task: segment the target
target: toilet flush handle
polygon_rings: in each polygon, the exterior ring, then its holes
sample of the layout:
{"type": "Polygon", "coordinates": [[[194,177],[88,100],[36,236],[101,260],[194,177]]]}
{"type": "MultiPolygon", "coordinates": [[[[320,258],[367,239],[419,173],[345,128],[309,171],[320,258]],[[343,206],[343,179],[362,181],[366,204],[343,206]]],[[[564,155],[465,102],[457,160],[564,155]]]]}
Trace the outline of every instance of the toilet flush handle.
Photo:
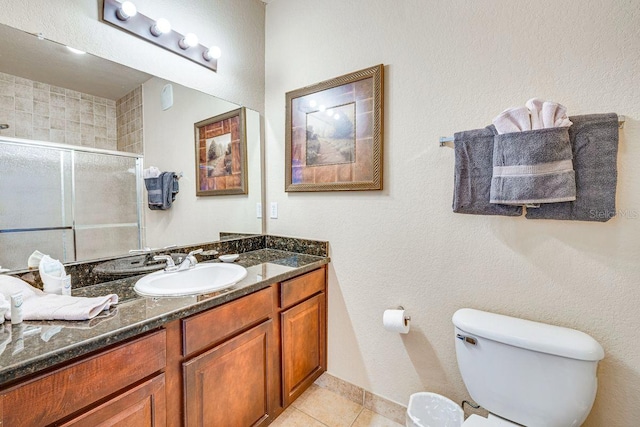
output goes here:
{"type": "Polygon", "coordinates": [[[460,334],[456,334],[456,338],[461,340],[472,345],[476,345],[477,344],[477,340],[475,338],[468,336],[467,336],[460,334]]]}

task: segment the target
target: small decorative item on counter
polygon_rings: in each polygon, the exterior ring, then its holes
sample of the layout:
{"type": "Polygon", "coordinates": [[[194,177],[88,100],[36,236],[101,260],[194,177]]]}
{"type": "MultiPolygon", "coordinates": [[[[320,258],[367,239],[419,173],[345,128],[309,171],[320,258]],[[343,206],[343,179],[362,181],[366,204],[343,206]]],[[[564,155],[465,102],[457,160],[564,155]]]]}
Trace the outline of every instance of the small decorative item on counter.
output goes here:
{"type": "Polygon", "coordinates": [[[23,311],[22,307],[23,303],[23,296],[22,292],[17,292],[11,295],[11,324],[17,324],[22,323],[23,317],[23,311]]]}
{"type": "Polygon", "coordinates": [[[223,262],[231,263],[238,259],[239,258],[239,254],[228,254],[224,255],[220,255],[218,258],[223,262]]]}

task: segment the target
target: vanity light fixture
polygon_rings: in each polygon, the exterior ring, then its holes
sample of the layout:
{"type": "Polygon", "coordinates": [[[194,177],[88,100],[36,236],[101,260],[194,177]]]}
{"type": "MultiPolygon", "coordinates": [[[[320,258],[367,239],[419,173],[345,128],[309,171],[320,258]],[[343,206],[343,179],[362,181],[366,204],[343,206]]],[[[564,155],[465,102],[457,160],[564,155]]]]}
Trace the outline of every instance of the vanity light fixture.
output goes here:
{"type": "Polygon", "coordinates": [[[203,53],[203,57],[206,61],[210,61],[213,59],[219,59],[221,55],[221,50],[219,47],[215,46],[210,48],[203,53]]]}
{"type": "Polygon", "coordinates": [[[171,31],[171,25],[169,21],[164,18],[160,18],[150,27],[150,31],[153,36],[158,37],[171,31]]]}
{"type": "Polygon", "coordinates": [[[130,1],[124,1],[117,10],[116,13],[117,18],[122,21],[126,21],[133,17],[137,14],[137,9],[135,5],[130,1]]]}
{"type": "Polygon", "coordinates": [[[102,20],[112,25],[146,40],[212,70],[217,72],[217,61],[221,54],[220,48],[216,47],[209,48],[199,43],[197,36],[190,32],[185,35],[179,33],[171,28],[171,24],[166,18],[152,19],[138,12],[132,1],[104,0],[102,20]]]}
{"type": "Polygon", "coordinates": [[[188,33],[179,41],[179,45],[181,49],[186,50],[192,47],[193,47],[197,46],[199,41],[197,36],[193,33],[188,33]]]}

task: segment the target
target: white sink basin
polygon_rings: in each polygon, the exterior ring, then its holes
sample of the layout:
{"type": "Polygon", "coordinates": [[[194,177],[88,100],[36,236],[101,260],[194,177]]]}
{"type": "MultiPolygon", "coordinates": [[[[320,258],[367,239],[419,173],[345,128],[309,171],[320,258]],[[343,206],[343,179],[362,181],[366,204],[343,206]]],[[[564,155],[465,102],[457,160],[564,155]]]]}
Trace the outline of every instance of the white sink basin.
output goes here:
{"type": "Polygon", "coordinates": [[[235,264],[219,263],[203,263],[198,265],[191,269],[179,272],[170,272],[160,271],[153,273],[147,275],[138,280],[134,288],[137,293],[144,296],[182,296],[207,293],[226,288],[231,286],[246,277],[248,271],[243,267],[235,264]]]}

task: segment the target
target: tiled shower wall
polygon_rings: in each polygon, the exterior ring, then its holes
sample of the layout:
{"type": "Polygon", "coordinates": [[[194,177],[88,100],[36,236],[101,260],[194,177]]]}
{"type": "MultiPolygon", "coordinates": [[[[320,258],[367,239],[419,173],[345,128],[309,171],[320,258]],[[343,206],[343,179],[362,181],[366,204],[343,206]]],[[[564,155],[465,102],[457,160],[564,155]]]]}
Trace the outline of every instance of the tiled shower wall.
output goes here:
{"type": "Polygon", "coordinates": [[[9,129],[0,130],[0,135],[4,136],[85,146],[103,149],[116,150],[118,146],[116,126],[116,101],[91,95],[6,74],[0,72],[0,124],[9,124],[9,129]]]}
{"type": "Polygon", "coordinates": [[[117,131],[117,146],[119,151],[124,151],[139,154],[143,154],[143,127],[142,104],[142,87],[141,85],[121,98],[116,103],[117,131]]]}

